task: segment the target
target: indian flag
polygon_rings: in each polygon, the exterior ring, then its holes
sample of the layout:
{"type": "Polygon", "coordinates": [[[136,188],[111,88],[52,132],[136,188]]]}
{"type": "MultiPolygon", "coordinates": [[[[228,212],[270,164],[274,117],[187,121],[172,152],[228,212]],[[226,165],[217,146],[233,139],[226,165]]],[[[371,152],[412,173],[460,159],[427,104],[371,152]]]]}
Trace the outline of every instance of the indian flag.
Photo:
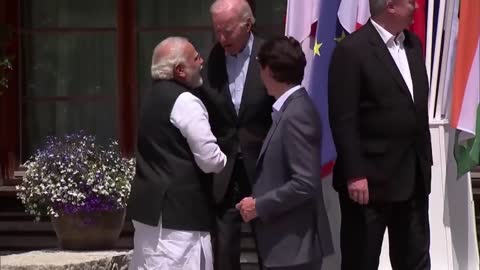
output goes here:
{"type": "Polygon", "coordinates": [[[452,107],[451,124],[457,131],[455,150],[455,158],[457,162],[457,174],[460,176],[471,170],[475,166],[480,164],[480,97],[480,0],[461,0],[460,5],[459,30],[454,74],[452,107]]]}

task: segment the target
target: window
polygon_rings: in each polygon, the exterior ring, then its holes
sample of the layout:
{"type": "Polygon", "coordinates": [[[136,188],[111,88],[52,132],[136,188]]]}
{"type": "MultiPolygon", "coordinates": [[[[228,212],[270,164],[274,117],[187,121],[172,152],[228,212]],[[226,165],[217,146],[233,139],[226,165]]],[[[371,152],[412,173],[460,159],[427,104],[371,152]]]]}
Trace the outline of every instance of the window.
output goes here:
{"type": "MultiPolygon", "coordinates": [[[[82,130],[96,135],[99,140],[118,139],[125,154],[131,154],[134,148],[136,111],[140,94],[151,83],[149,71],[152,51],[156,44],[164,38],[171,35],[184,36],[190,39],[205,59],[215,41],[212,31],[209,10],[212,0],[135,0],[76,1],[72,0],[20,0],[16,1],[0,0],[0,7],[9,12],[0,17],[0,21],[12,25],[15,29],[15,43],[12,49],[14,70],[7,97],[0,97],[0,104],[9,104],[3,108],[9,116],[0,118],[0,127],[9,131],[1,139],[9,150],[1,149],[0,162],[12,172],[31,155],[49,135],[61,135],[82,130]]],[[[283,34],[286,0],[249,0],[253,5],[257,20],[255,31],[261,36],[266,37],[276,34],[283,34]]]]}
{"type": "Polygon", "coordinates": [[[117,139],[118,120],[117,116],[117,55],[116,0],[103,0],[99,2],[92,0],[77,1],[51,0],[23,0],[21,8],[22,20],[22,56],[23,77],[21,101],[22,118],[21,161],[26,160],[43,142],[47,136],[56,136],[81,130],[96,135],[101,142],[112,138],[117,139]]]}

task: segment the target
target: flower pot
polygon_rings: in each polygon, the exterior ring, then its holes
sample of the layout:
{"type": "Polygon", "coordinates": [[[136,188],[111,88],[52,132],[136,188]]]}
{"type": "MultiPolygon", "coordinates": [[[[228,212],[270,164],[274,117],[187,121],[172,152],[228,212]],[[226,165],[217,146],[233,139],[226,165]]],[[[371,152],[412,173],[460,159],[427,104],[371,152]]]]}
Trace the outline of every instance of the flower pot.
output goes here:
{"type": "Polygon", "coordinates": [[[114,248],[116,242],[123,227],[125,216],[125,209],[117,211],[104,211],[87,213],[62,214],[58,217],[50,217],[58,239],[59,248],[66,250],[105,250],[114,248]]]}

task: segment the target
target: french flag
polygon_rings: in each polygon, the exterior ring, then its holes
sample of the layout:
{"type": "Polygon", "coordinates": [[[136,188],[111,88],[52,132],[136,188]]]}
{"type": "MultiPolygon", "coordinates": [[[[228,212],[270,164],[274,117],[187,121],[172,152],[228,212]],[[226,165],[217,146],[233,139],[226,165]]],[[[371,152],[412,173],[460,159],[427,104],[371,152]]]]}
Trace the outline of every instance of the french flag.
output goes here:
{"type": "Polygon", "coordinates": [[[338,13],[337,13],[339,21],[343,28],[349,33],[351,33],[358,29],[362,26],[367,23],[370,17],[369,4],[369,0],[341,0],[339,8],[338,13]]]}

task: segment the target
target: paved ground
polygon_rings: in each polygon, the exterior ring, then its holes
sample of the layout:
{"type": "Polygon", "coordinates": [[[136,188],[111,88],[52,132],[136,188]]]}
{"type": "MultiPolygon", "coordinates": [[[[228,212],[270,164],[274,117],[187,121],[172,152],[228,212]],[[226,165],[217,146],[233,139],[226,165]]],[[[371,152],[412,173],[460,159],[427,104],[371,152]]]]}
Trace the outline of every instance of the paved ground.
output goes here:
{"type": "Polygon", "coordinates": [[[62,269],[74,270],[99,269],[103,270],[118,269],[126,269],[131,256],[131,251],[106,251],[84,252],[65,251],[55,250],[45,250],[41,251],[36,251],[6,255],[2,255],[0,258],[0,269],[5,270],[64,270],[62,269]]]}

